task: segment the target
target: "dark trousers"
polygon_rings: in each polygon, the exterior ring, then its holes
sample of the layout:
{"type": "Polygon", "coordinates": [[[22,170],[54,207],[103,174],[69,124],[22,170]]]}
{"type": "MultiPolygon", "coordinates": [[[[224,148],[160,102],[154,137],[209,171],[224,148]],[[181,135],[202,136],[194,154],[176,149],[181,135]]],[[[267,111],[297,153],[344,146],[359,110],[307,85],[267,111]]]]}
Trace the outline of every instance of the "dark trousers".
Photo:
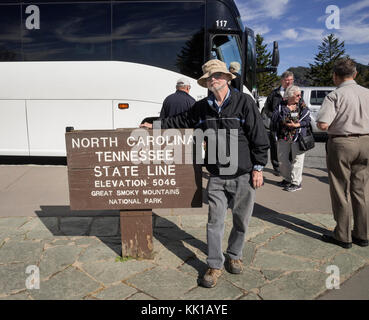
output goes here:
{"type": "Polygon", "coordinates": [[[275,132],[271,131],[269,131],[270,152],[270,158],[272,165],[274,169],[275,170],[279,171],[279,165],[277,147],[277,142],[275,139],[275,132]]]}

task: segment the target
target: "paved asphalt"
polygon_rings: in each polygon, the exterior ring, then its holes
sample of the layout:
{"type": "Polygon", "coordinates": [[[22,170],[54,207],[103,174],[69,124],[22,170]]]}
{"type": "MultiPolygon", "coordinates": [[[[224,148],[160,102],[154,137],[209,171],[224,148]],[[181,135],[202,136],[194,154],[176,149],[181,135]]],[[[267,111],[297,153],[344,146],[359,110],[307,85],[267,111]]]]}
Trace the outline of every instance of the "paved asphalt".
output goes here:
{"type": "MultiPolygon", "coordinates": [[[[42,159],[0,158],[0,299],[122,299],[126,300],[173,299],[247,300],[312,299],[354,299],[369,300],[369,249],[355,246],[347,250],[320,241],[320,235],[334,227],[330,204],[323,143],[317,143],[316,148],[308,152],[305,162],[302,192],[289,193],[281,190],[276,184],[281,178],[273,175],[269,166],[265,171],[265,186],[257,192],[256,204],[247,235],[244,252],[245,273],[239,277],[225,272],[216,288],[205,289],[198,286],[198,279],[206,269],[206,237],[207,205],[205,197],[202,209],[162,209],[153,211],[154,245],[154,259],[122,261],[119,257],[121,250],[119,220],[118,212],[111,211],[81,212],[71,212],[69,208],[67,169],[63,159],[42,159]],[[26,289],[27,270],[28,266],[38,266],[40,274],[40,288],[26,289]],[[332,281],[339,289],[327,289],[329,273],[327,267],[338,266],[339,274],[339,283],[332,281]]],[[[231,215],[227,215],[224,246],[231,227],[231,215]]],[[[204,173],[203,187],[208,177],[204,173]]]]}

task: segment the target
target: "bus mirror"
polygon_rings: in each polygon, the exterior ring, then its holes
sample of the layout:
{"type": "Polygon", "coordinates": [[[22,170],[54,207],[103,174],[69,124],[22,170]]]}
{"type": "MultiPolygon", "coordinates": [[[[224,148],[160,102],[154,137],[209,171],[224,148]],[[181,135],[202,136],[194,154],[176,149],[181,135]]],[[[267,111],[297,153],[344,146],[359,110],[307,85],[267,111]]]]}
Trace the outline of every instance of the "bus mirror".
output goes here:
{"type": "Polygon", "coordinates": [[[273,43],[273,48],[272,61],[272,65],[273,67],[277,67],[279,64],[279,54],[278,43],[279,42],[275,41],[273,43]]]}

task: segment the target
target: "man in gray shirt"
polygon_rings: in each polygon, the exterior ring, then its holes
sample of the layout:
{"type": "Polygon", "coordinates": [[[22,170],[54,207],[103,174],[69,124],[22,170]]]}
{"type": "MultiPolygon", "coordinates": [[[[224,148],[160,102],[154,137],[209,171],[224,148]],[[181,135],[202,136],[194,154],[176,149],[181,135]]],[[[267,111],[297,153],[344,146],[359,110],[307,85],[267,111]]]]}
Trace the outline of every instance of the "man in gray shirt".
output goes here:
{"type": "Polygon", "coordinates": [[[344,248],[352,248],[352,242],[360,246],[368,246],[368,233],[369,197],[368,193],[369,169],[369,90],[357,84],[354,80],[357,73],[355,64],[351,59],[345,58],[336,61],[333,71],[333,80],[337,88],[326,97],[317,116],[317,126],[322,130],[327,130],[329,137],[327,143],[327,164],[332,208],[336,225],[333,235],[323,235],[322,241],[336,244],[344,248]],[[354,227],[351,233],[351,209],[354,217],[354,227]]]}

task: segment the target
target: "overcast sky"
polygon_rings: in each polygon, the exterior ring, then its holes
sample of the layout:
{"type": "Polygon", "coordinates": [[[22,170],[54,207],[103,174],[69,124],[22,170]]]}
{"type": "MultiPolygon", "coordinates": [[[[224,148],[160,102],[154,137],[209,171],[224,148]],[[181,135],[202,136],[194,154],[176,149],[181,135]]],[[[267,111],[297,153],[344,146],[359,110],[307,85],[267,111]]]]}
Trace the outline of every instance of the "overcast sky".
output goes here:
{"type": "Polygon", "coordinates": [[[308,67],[309,63],[313,63],[315,55],[318,51],[318,47],[326,35],[333,33],[341,40],[345,41],[346,53],[359,62],[368,66],[369,60],[369,0],[356,0],[352,1],[344,0],[236,0],[244,25],[254,30],[255,34],[260,33],[264,38],[264,42],[268,44],[268,48],[271,52],[273,41],[278,41],[280,53],[280,63],[278,69],[278,75],[290,67],[304,66],[308,67]],[[339,10],[326,12],[328,6],[333,5],[339,10]],[[327,25],[334,28],[329,30],[327,25]]]}

